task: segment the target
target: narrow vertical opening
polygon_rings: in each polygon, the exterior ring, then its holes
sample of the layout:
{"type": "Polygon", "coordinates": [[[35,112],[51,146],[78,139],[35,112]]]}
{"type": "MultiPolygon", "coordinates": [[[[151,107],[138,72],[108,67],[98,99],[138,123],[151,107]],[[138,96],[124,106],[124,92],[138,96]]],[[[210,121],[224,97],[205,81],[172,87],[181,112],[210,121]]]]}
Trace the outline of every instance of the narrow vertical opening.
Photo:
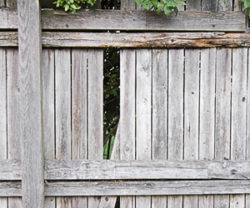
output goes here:
{"type": "Polygon", "coordinates": [[[104,52],[104,142],[103,159],[111,159],[112,151],[117,131],[120,115],[120,53],[119,49],[115,48],[107,48],[104,52]]]}

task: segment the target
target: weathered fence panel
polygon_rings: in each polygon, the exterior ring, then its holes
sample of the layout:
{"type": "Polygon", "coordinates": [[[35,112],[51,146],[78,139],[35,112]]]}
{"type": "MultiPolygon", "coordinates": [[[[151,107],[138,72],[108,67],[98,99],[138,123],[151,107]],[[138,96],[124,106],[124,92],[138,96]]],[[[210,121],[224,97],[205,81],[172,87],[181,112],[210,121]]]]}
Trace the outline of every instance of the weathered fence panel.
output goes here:
{"type": "MultiPolygon", "coordinates": [[[[44,207],[49,208],[69,207],[114,208],[117,196],[121,196],[120,201],[120,208],[198,208],[213,207],[250,208],[249,136],[250,110],[249,106],[250,88],[249,55],[250,37],[246,30],[246,17],[241,11],[241,4],[237,1],[229,0],[225,3],[215,1],[188,0],[186,6],[181,8],[178,16],[172,16],[166,19],[164,15],[156,15],[152,12],[146,12],[132,0],[121,1],[121,10],[84,10],[74,15],[52,10],[43,10],[41,17],[42,32],[40,41],[26,41],[30,34],[26,28],[35,27],[31,33],[39,33],[39,20],[33,25],[18,23],[18,15],[26,20],[30,17],[23,15],[24,10],[15,10],[17,4],[15,0],[0,1],[0,138],[0,197],[0,208],[44,207]],[[103,161],[103,47],[120,47],[120,122],[112,158],[117,161],[103,161]],[[31,193],[25,191],[25,186],[34,193],[40,200],[32,200],[31,193]],[[21,163],[21,148],[24,143],[23,150],[29,149],[21,163]],[[44,48],[31,53],[29,49],[36,45],[44,48]],[[28,180],[41,181],[32,187],[28,180]],[[42,157],[45,159],[44,170],[41,165],[42,157]],[[40,58],[30,60],[33,55],[40,58]],[[43,153],[39,150],[44,146],[43,153]]],[[[19,9],[25,5],[20,0],[19,9]]],[[[38,15],[39,11],[35,11],[34,15],[38,15]]],[[[34,39],[39,37],[35,34],[34,39]]]]}

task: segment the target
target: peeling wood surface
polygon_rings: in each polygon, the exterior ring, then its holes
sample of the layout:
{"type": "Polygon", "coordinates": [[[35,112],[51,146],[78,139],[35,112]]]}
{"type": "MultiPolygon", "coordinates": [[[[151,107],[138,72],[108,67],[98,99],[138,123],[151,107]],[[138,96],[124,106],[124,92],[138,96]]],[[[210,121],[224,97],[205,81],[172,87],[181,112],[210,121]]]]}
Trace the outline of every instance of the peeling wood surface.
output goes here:
{"type": "MultiPolygon", "coordinates": [[[[42,39],[42,43],[44,47],[49,48],[64,48],[68,47],[87,48],[105,48],[109,47],[130,48],[202,48],[225,47],[225,48],[246,47],[250,47],[250,34],[246,33],[231,33],[215,32],[197,33],[193,32],[187,33],[110,33],[106,32],[102,33],[80,32],[43,32],[42,39]]],[[[0,47],[17,47],[18,45],[17,32],[0,32],[0,47]]]]}
{"type": "MultiPolygon", "coordinates": [[[[244,13],[228,11],[224,12],[196,11],[180,11],[177,16],[173,14],[168,18],[163,14],[157,15],[152,11],[130,11],[108,10],[90,10],[80,11],[76,14],[66,13],[62,11],[48,10],[42,10],[42,28],[45,30],[114,30],[147,31],[236,31],[245,31],[245,23],[246,19],[244,13]]],[[[4,21],[0,21],[0,29],[17,29],[17,16],[16,11],[8,9],[0,9],[0,19],[4,21]]]]}

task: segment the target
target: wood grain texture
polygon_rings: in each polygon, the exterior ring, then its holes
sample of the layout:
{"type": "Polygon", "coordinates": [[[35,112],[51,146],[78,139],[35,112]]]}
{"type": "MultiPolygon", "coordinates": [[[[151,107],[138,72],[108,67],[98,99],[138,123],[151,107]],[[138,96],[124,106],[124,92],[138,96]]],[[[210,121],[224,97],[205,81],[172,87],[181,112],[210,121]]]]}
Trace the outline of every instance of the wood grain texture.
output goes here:
{"type": "Polygon", "coordinates": [[[22,207],[22,203],[19,197],[23,196],[22,195],[21,182],[1,182],[0,185],[0,197],[11,197],[12,199],[13,200],[8,199],[8,207],[22,207]],[[18,201],[19,199],[19,203],[18,201]]]}
{"type": "Polygon", "coordinates": [[[158,196],[169,195],[193,195],[216,194],[235,194],[250,193],[250,180],[236,180],[226,181],[222,180],[198,181],[184,181],[154,181],[156,182],[148,181],[127,181],[103,182],[105,181],[99,182],[55,182],[47,183],[45,187],[45,195],[48,196],[102,196],[106,195],[113,196],[149,196],[154,195],[158,196]]]}
{"type": "Polygon", "coordinates": [[[5,0],[0,0],[0,8],[4,8],[5,6],[5,0]]]}
{"type": "MultiPolygon", "coordinates": [[[[231,146],[231,160],[246,159],[246,134],[247,130],[246,121],[246,108],[247,85],[247,49],[234,49],[233,52],[232,80],[232,120],[231,139],[232,137],[231,146]]],[[[245,203],[245,195],[235,195],[230,197],[230,205],[232,208],[237,207],[244,207],[245,203]]]]}
{"type": "MultiPolygon", "coordinates": [[[[136,109],[136,99],[135,101],[136,95],[136,50],[120,50],[120,67],[121,65],[120,74],[120,130],[120,160],[135,160],[135,151],[136,119],[135,115],[136,109]]],[[[121,208],[135,208],[135,198],[120,197],[120,204],[121,208]]]]}
{"type": "MultiPolygon", "coordinates": [[[[216,60],[216,49],[202,49],[201,52],[201,58],[200,81],[200,112],[199,123],[200,127],[199,134],[199,159],[204,160],[214,160],[214,130],[215,122],[214,124],[215,118],[215,82],[216,60]]],[[[199,198],[199,208],[213,207],[213,203],[214,201],[213,196],[203,196],[199,198]]]]}
{"type": "MultiPolygon", "coordinates": [[[[91,10],[81,11],[76,14],[68,14],[62,11],[47,10],[43,10],[42,15],[42,28],[46,30],[117,30],[124,31],[122,30],[141,31],[229,31],[245,31],[245,15],[241,12],[235,12],[229,11],[217,13],[219,12],[202,11],[204,12],[196,11],[180,11],[178,16],[172,15],[166,19],[164,14],[157,15],[152,11],[130,11],[108,10],[91,10]]],[[[0,9],[0,17],[3,21],[0,22],[0,29],[17,29],[17,19],[16,12],[8,9],[0,9]]]]}
{"type": "MultiPolygon", "coordinates": [[[[109,47],[130,48],[182,48],[186,47],[191,48],[191,47],[198,48],[208,48],[221,47],[225,48],[246,47],[250,47],[250,38],[249,34],[243,33],[226,33],[220,32],[216,33],[212,32],[206,32],[202,33],[198,32],[180,33],[163,33],[165,32],[157,33],[113,33],[103,32],[99,33],[87,32],[42,32],[42,41],[43,47],[50,48],[66,48],[70,47],[83,48],[105,48],[109,47]]],[[[0,47],[18,47],[17,32],[0,32],[0,47]]]]}
{"type": "MultiPolygon", "coordinates": [[[[123,160],[119,161],[113,160],[72,160],[74,161],[66,160],[49,160],[45,162],[45,178],[48,180],[120,180],[160,179],[164,180],[169,179],[193,179],[191,180],[200,179],[226,179],[230,180],[235,179],[250,179],[249,166],[250,161],[209,161],[205,160],[197,161],[174,161],[156,160],[152,161],[146,160],[131,161],[123,160]]],[[[19,172],[17,172],[19,167],[17,163],[10,162],[6,164],[3,162],[2,164],[6,166],[9,171],[13,170],[13,179],[20,179],[19,172]]],[[[0,172],[0,176],[7,180],[7,172],[0,172]]]]}
{"type": "MultiPolygon", "coordinates": [[[[168,89],[168,50],[153,50],[152,55],[152,114],[152,160],[160,159],[167,160],[167,149],[168,145],[167,134],[168,130],[167,129],[168,111],[167,106],[168,108],[168,99],[167,95],[168,89]]],[[[165,208],[167,205],[167,197],[152,197],[152,208],[165,208]]]]}
{"type": "MultiPolygon", "coordinates": [[[[216,52],[216,95],[215,106],[216,110],[215,119],[215,154],[214,156],[216,160],[226,160],[230,159],[230,133],[231,129],[229,128],[230,124],[231,100],[231,57],[232,59],[231,49],[217,49],[216,52]]],[[[214,196],[214,207],[229,207],[229,195],[222,195],[220,196],[214,196]]]]}
{"type": "MultiPolygon", "coordinates": [[[[199,68],[200,54],[200,50],[191,49],[187,49],[185,52],[185,77],[184,90],[185,94],[184,107],[184,160],[198,160],[199,150],[198,148],[199,144],[199,113],[199,68]]],[[[198,196],[184,196],[184,202],[185,208],[194,208],[198,207],[198,196]]]]}
{"type": "MultiPolygon", "coordinates": [[[[12,159],[16,160],[21,158],[21,152],[20,147],[21,143],[19,138],[21,134],[20,111],[20,91],[21,73],[18,67],[18,51],[15,49],[7,49],[7,105],[7,120],[8,124],[7,128],[8,140],[8,159],[12,159]]],[[[8,208],[22,208],[22,200],[19,198],[8,198],[8,208]]]]}
{"type": "Polygon", "coordinates": [[[186,10],[191,11],[200,11],[202,6],[203,1],[199,0],[188,0],[186,3],[186,10]]]}
{"type": "MultiPolygon", "coordinates": [[[[43,98],[43,133],[44,139],[43,143],[44,149],[44,156],[45,160],[50,159],[54,159],[55,157],[55,101],[55,65],[54,66],[55,59],[55,55],[54,50],[50,49],[44,49],[42,55],[42,70],[42,76],[43,98]]],[[[47,208],[55,208],[55,198],[51,197],[53,198],[46,197],[44,207],[47,208]]]]}
{"type": "MultiPolygon", "coordinates": [[[[4,49],[0,49],[0,98],[1,96],[0,105],[0,152],[0,160],[4,160],[7,159],[7,77],[6,58],[6,50],[4,49]]],[[[0,198],[0,207],[5,208],[7,208],[7,198],[0,198]]],[[[6,170],[4,169],[6,168],[1,166],[1,169],[6,170]]],[[[0,2],[0,8],[1,6],[1,0],[0,2]]]]}
{"type": "Polygon", "coordinates": [[[19,68],[21,77],[20,86],[20,107],[21,133],[19,137],[21,141],[22,175],[22,196],[23,208],[29,208],[31,207],[44,208],[44,178],[43,163],[44,157],[43,153],[42,116],[42,85],[41,81],[42,79],[41,75],[42,71],[42,54],[41,31],[40,6],[39,2],[36,2],[32,0],[18,0],[18,19],[19,25],[18,29],[19,49],[19,68]]]}
{"type": "Polygon", "coordinates": [[[17,7],[17,0],[6,0],[6,6],[7,8],[16,9],[17,7]]]}
{"type": "Polygon", "coordinates": [[[214,106],[215,100],[215,82],[216,60],[216,49],[202,49],[201,52],[201,58],[200,93],[200,149],[199,158],[203,160],[212,160],[214,157],[214,126],[215,104],[214,106]]]}
{"type": "Polygon", "coordinates": [[[200,128],[199,155],[199,159],[204,160],[214,160],[214,134],[215,128],[214,130],[215,122],[214,124],[215,116],[215,82],[216,60],[216,49],[202,49],[201,52],[201,61],[200,84],[200,124],[200,128]]]}
{"type": "MultiPolygon", "coordinates": [[[[88,50],[88,159],[103,159],[103,50],[99,49],[92,50],[88,50]]],[[[88,207],[90,208],[98,206],[100,202],[100,198],[97,197],[93,198],[88,198],[88,207]]]]}
{"type": "MultiPolygon", "coordinates": [[[[250,129],[248,128],[250,124],[250,106],[249,108],[250,100],[250,66],[249,62],[250,58],[249,49],[248,50],[248,70],[247,87],[247,146],[246,159],[249,160],[250,158],[250,129]]],[[[250,206],[250,195],[246,195],[246,208],[249,208],[250,206]]]]}
{"type": "MultiPolygon", "coordinates": [[[[55,105],[55,109],[56,139],[56,159],[66,159],[70,160],[72,152],[71,145],[71,63],[70,50],[62,49],[64,50],[55,50],[55,105]]],[[[59,208],[64,207],[69,205],[73,202],[70,198],[66,198],[58,197],[56,200],[56,206],[59,208]]]]}
{"type": "MultiPolygon", "coordinates": [[[[152,50],[142,49],[135,51],[137,52],[136,65],[136,124],[136,160],[151,160],[152,134],[151,136],[152,131],[151,126],[152,128],[152,114],[151,110],[152,106],[152,64],[152,50]]],[[[151,208],[151,197],[136,197],[136,208],[151,208]]]]}
{"type": "MultiPolygon", "coordinates": [[[[249,180],[234,180],[230,181],[226,180],[196,181],[187,181],[156,181],[155,182],[149,181],[130,181],[103,182],[56,182],[46,183],[45,188],[45,196],[102,196],[106,195],[113,196],[129,196],[131,195],[142,196],[159,195],[157,196],[172,195],[193,195],[216,194],[235,194],[250,193],[250,189],[249,188],[250,184],[249,180]]],[[[21,196],[21,182],[4,182],[0,184],[0,196],[4,197],[11,196],[21,196]]]]}
{"type": "MultiPolygon", "coordinates": [[[[88,122],[87,117],[88,113],[87,112],[88,103],[87,95],[88,97],[87,90],[87,83],[88,78],[87,75],[88,63],[87,54],[87,50],[74,49],[76,50],[72,50],[72,160],[83,159],[87,159],[87,128],[88,128],[87,124],[88,122]]],[[[87,207],[87,198],[76,197],[72,199],[72,207],[77,208],[83,207],[87,207]]]]}
{"type": "MultiPolygon", "coordinates": [[[[184,179],[197,180],[201,179],[206,180],[212,179],[235,180],[237,179],[246,180],[250,179],[249,161],[240,160],[234,161],[210,161],[206,160],[194,161],[176,161],[156,160],[152,161],[146,160],[120,160],[73,160],[45,160],[45,180],[52,181],[60,180],[58,181],[81,180],[149,180],[167,180],[171,179],[180,180],[184,179]]],[[[21,164],[19,160],[2,160],[0,164],[3,168],[0,172],[0,181],[12,181],[21,180],[21,164]]]]}
{"type": "MultiPolygon", "coordinates": [[[[184,79],[184,49],[170,49],[169,52],[169,76],[168,91],[169,89],[168,96],[168,137],[168,160],[183,160],[183,133],[184,129],[183,118],[183,101],[184,95],[183,91],[184,83],[183,85],[184,79]]],[[[178,197],[168,197],[168,207],[182,208],[183,198],[182,196],[178,197]]]]}
{"type": "MultiPolygon", "coordinates": [[[[120,158],[120,121],[117,128],[117,129],[115,138],[114,143],[113,149],[111,155],[111,159],[114,160],[119,160],[120,158]]],[[[101,197],[100,204],[99,203],[98,208],[111,208],[115,207],[117,199],[117,197],[111,197],[103,196],[105,197],[101,197]]]]}

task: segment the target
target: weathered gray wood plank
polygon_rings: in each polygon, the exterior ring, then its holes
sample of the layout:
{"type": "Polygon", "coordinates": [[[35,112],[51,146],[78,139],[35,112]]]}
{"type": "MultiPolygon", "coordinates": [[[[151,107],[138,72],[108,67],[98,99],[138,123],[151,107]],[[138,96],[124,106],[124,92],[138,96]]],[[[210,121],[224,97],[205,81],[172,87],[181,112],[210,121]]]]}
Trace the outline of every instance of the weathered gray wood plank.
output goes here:
{"type": "MultiPolygon", "coordinates": [[[[134,161],[120,160],[122,161],[108,160],[103,161],[99,160],[45,160],[45,179],[48,180],[112,180],[140,180],[145,179],[156,180],[163,179],[161,180],[174,179],[190,179],[195,180],[202,179],[206,180],[211,179],[219,179],[232,180],[237,179],[246,180],[250,179],[249,162],[244,160],[238,161],[206,161],[208,160],[200,161],[167,161],[163,160],[147,161],[149,160],[142,161],[138,160],[134,161]]],[[[19,160],[4,160],[0,162],[1,167],[3,167],[0,171],[0,180],[4,181],[11,180],[21,180],[21,164],[19,160]]]]}
{"type": "MultiPolygon", "coordinates": [[[[88,50],[88,159],[103,159],[103,50],[99,49],[92,50],[88,50]]],[[[97,197],[93,198],[88,198],[88,207],[90,208],[98,206],[100,202],[100,198],[97,197]]]]}
{"type": "Polygon", "coordinates": [[[199,159],[204,160],[214,160],[214,129],[215,123],[214,125],[215,115],[215,82],[216,60],[216,49],[202,49],[201,52],[201,61],[200,84],[200,137],[199,146],[200,144],[199,151],[199,159]]]}
{"type": "MultiPolygon", "coordinates": [[[[152,134],[152,128],[151,130],[152,124],[151,122],[152,120],[151,116],[152,114],[151,110],[152,106],[152,99],[151,101],[152,93],[152,63],[152,50],[142,49],[135,51],[137,52],[136,61],[137,61],[136,66],[136,160],[151,160],[151,155],[152,137],[151,132],[152,134]]],[[[151,208],[151,197],[136,197],[136,208],[151,208]]]]}
{"type": "MultiPolygon", "coordinates": [[[[247,87],[247,146],[246,159],[249,160],[250,158],[250,129],[248,128],[250,124],[250,106],[249,108],[250,104],[250,66],[249,62],[250,58],[249,49],[248,50],[248,70],[247,87]]],[[[246,195],[246,208],[249,208],[250,206],[250,195],[246,195]]]]}
{"type": "MultiPolygon", "coordinates": [[[[157,161],[128,161],[124,160],[120,161],[115,161],[111,160],[107,161],[91,160],[78,160],[74,161],[66,160],[49,160],[45,162],[45,178],[48,180],[99,180],[140,179],[250,179],[249,161],[163,161],[165,160],[157,161]]],[[[14,174],[18,176],[18,173],[14,174]]]]}
{"type": "MultiPolygon", "coordinates": [[[[20,111],[21,113],[20,106],[20,79],[21,73],[18,67],[18,50],[16,49],[7,49],[7,113],[8,131],[7,129],[8,137],[8,159],[19,159],[21,158],[20,141],[21,130],[20,125],[20,111]]],[[[22,200],[19,198],[12,198],[8,199],[8,207],[11,208],[21,208],[22,206],[22,200]]]]}
{"type": "MultiPolygon", "coordinates": [[[[129,196],[131,195],[142,196],[159,195],[157,196],[168,195],[193,195],[216,194],[239,194],[250,193],[250,180],[232,180],[234,181],[216,180],[207,181],[201,180],[203,181],[158,181],[154,182],[150,181],[137,181],[131,182],[127,181],[107,182],[54,182],[46,183],[45,188],[45,196],[102,196],[106,195],[113,196],[129,196]]],[[[21,196],[21,182],[4,182],[0,184],[0,196],[4,197],[11,196],[21,196]]]]}
{"type": "MultiPolygon", "coordinates": [[[[202,49],[201,54],[200,85],[200,108],[199,123],[200,127],[199,134],[199,160],[214,160],[214,143],[215,109],[215,82],[216,60],[216,49],[202,49]]],[[[213,196],[199,196],[199,208],[213,207],[213,203],[214,201],[213,196]]]]}
{"type": "Polygon", "coordinates": [[[5,0],[0,0],[0,8],[4,8],[5,6],[5,0]]]}
{"type": "MultiPolygon", "coordinates": [[[[199,72],[200,50],[192,49],[186,49],[185,52],[185,77],[184,90],[185,94],[184,107],[184,160],[198,160],[199,149],[199,134],[198,136],[199,128],[199,72]]],[[[184,200],[185,208],[194,208],[198,207],[198,196],[184,196],[184,200]]]]}
{"type": "Polygon", "coordinates": [[[23,208],[29,208],[31,207],[44,208],[44,177],[43,162],[44,158],[43,149],[42,118],[42,85],[41,81],[42,79],[41,75],[42,71],[42,54],[41,31],[40,4],[39,1],[29,0],[18,0],[18,19],[19,59],[19,68],[21,77],[20,86],[20,107],[21,133],[19,137],[21,141],[22,175],[22,198],[23,208]]]}
{"type": "Polygon", "coordinates": [[[138,196],[163,195],[193,195],[216,194],[235,194],[250,193],[250,180],[237,180],[231,181],[217,180],[205,181],[201,181],[158,181],[154,182],[150,181],[135,181],[131,182],[127,181],[103,182],[55,182],[46,184],[45,193],[46,196],[101,196],[105,195],[116,196],[130,196],[134,195],[138,196]]]}
{"type": "MultiPolygon", "coordinates": [[[[130,11],[108,10],[93,10],[79,11],[76,15],[68,14],[62,11],[47,10],[43,10],[42,15],[42,28],[46,30],[117,30],[164,31],[245,31],[245,15],[241,12],[235,12],[229,11],[217,13],[219,12],[199,11],[181,11],[176,17],[174,14],[167,18],[164,14],[157,15],[152,11],[130,11]]],[[[17,29],[17,19],[16,12],[8,9],[0,9],[0,17],[3,21],[0,22],[0,29],[17,29]]]]}
{"type": "MultiPolygon", "coordinates": [[[[7,159],[7,77],[6,58],[6,50],[4,49],[0,49],[0,98],[1,96],[0,103],[0,150],[0,160],[4,160],[7,159]]],[[[7,208],[7,198],[0,198],[0,207],[3,208],[7,208]]],[[[1,168],[5,169],[6,168],[1,166],[1,168]]],[[[1,0],[0,2],[0,8],[1,6],[1,0]]]]}
{"type": "MultiPolygon", "coordinates": [[[[168,98],[168,160],[183,160],[183,130],[184,132],[183,125],[183,101],[184,93],[183,95],[184,69],[184,49],[174,49],[169,51],[169,67],[168,98]]],[[[168,207],[182,208],[183,198],[182,196],[178,197],[168,197],[168,207]]]]}
{"type": "MultiPolygon", "coordinates": [[[[56,98],[55,99],[55,116],[56,132],[56,159],[66,159],[70,160],[72,152],[71,145],[71,63],[70,50],[63,49],[65,50],[55,50],[55,94],[56,98]]],[[[72,202],[70,198],[66,198],[58,197],[56,200],[56,205],[58,208],[63,207],[72,202]]]]}
{"type": "MultiPolygon", "coordinates": [[[[136,129],[135,131],[136,119],[135,115],[136,107],[136,50],[120,50],[120,67],[121,65],[120,74],[120,160],[135,160],[135,141],[136,129]]],[[[120,204],[121,208],[135,208],[135,199],[131,197],[120,197],[120,204]]]]}
{"type": "Polygon", "coordinates": [[[1,182],[0,185],[0,197],[9,197],[13,198],[14,199],[10,201],[10,198],[8,200],[8,207],[14,207],[12,208],[19,207],[21,208],[22,206],[21,200],[19,200],[19,204],[17,200],[19,196],[20,198],[22,195],[21,182],[1,182]],[[16,200],[16,204],[15,202],[14,200],[16,200]]]}
{"type": "MultiPolygon", "coordinates": [[[[72,160],[83,159],[87,159],[87,127],[88,129],[87,122],[87,108],[88,104],[87,93],[87,64],[88,64],[87,57],[87,50],[81,50],[76,49],[72,51],[72,160]]],[[[87,207],[87,198],[76,197],[72,199],[72,207],[78,208],[83,207],[87,207]]]]}
{"type": "MultiPolygon", "coordinates": [[[[230,133],[231,129],[229,128],[230,124],[231,100],[231,60],[232,56],[231,49],[217,49],[216,52],[216,96],[215,105],[216,109],[215,120],[215,156],[214,154],[216,160],[226,160],[230,159],[230,133]]],[[[229,195],[222,195],[220,196],[214,196],[214,207],[229,207],[229,195]]]]}
{"type": "Polygon", "coordinates": [[[1,96],[0,105],[0,139],[0,160],[7,159],[7,77],[6,58],[6,50],[4,49],[0,49],[0,98],[1,96]]]}
{"type": "Polygon", "coordinates": [[[7,8],[16,9],[17,7],[17,0],[6,0],[6,6],[7,8]]]}
{"type": "MultiPolygon", "coordinates": [[[[112,152],[111,157],[112,160],[119,160],[120,158],[120,122],[119,122],[116,133],[116,135],[112,152]]],[[[105,196],[101,198],[100,203],[98,206],[98,208],[111,208],[115,207],[117,199],[117,197],[109,197],[105,196]]]]}
{"type": "MultiPolygon", "coordinates": [[[[176,48],[193,47],[197,48],[230,47],[234,48],[237,47],[250,47],[250,38],[249,34],[241,33],[225,33],[221,32],[215,33],[211,32],[199,33],[201,32],[179,33],[110,33],[106,32],[102,33],[82,32],[42,32],[42,41],[43,47],[54,48],[64,48],[68,47],[87,48],[105,48],[109,47],[130,48],[176,48]]],[[[18,47],[17,32],[0,32],[0,47],[18,47]]]]}
{"type": "MultiPolygon", "coordinates": [[[[152,59],[153,64],[152,65],[152,124],[152,160],[160,159],[167,160],[168,147],[167,134],[168,106],[168,100],[167,96],[168,88],[167,83],[168,85],[168,50],[153,50],[152,59]]],[[[167,207],[167,197],[152,197],[152,208],[163,208],[167,207]]]]}
{"type": "Polygon", "coordinates": [[[1,158],[0,163],[0,168],[1,166],[0,175],[0,181],[17,180],[21,180],[21,164],[20,160],[6,160],[6,157],[3,161],[1,158]]]}
{"type": "MultiPolygon", "coordinates": [[[[233,160],[246,159],[246,134],[247,130],[246,109],[247,108],[246,104],[247,94],[247,63],[248,59],[247,54],[247,49],[237,49],[233,50],[233,55],[232,78],[232,116],[231,151],[231,159],[233,160]]],[[[244,207],[245,203],[245,195],[235,195],[230,197],[230,206],[234,208],[235,207],[244,207]]]]}
{"type": "Polygon", "coordinates": [[[202,6],[202,3],[204,3],[200,0],[188,0],[186,3],[186,10],[191,11],[200,11],[202,6]]]}
{"type": "MultiPolygon", "coordinates": [[[[54,65],[55,57],[54,50],[49,49],[45,49],[43,50],[42,67],[42,82],[43,90],[43,133],[44,139],[43,143],[44,147],[44,156],[45,160],[50,159],[54,159],[55,157],[55,110],[55,101],[55,81],[55,70],[54,65]]],[[[54,208],[55,206],[55,198],[53,197],[46,197],[44,207],[47,208],[54,208]]]]}

